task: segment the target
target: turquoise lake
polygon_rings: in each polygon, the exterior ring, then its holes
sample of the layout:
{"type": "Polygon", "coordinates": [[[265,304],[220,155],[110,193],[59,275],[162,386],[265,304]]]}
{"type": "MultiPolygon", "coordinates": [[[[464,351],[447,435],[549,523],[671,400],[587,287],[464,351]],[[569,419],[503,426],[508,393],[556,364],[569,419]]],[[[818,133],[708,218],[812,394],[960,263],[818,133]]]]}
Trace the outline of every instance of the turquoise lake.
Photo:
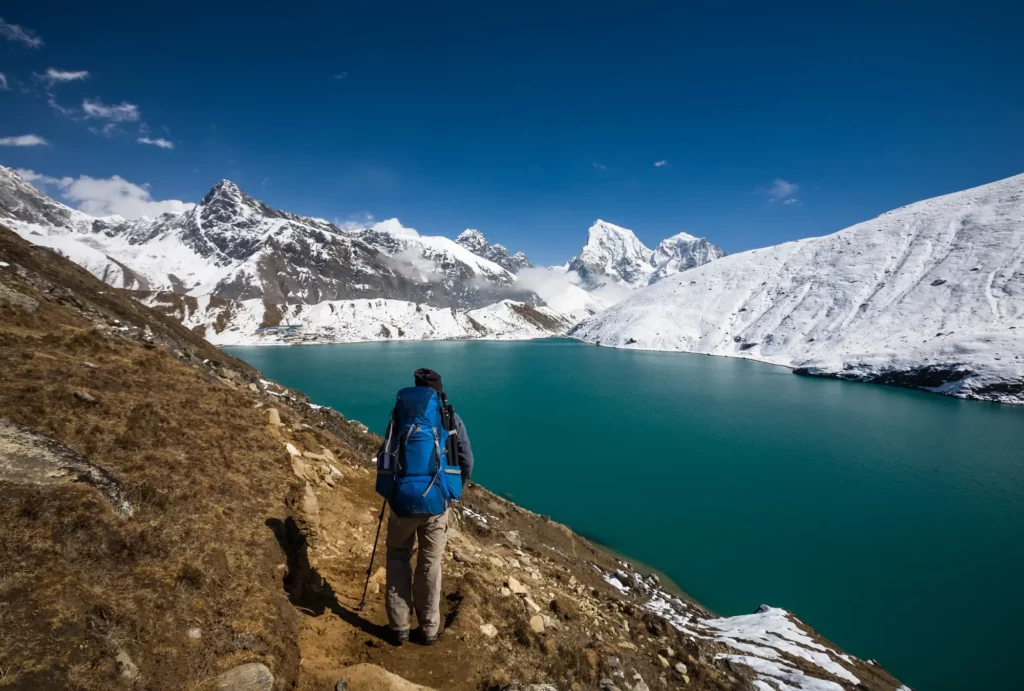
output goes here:
{"type": "Polygon", "coordinates": [[[905,683],[919,690],[1019,689],[1024,632],[1024,408],[957,400],[922,392],[794,376],[786,369],[740,360],[693,355],[613,350],[556,339],[528,342],[424,342],[226,349],[276,379],[382,433],[397,389],[412,384],[412,370],[426,366],[441,372],[451,401],[465,421],[476,455],[475,481],[665,573],[705,606],[725,616],[751,612],[762,603],[787,608],[852,654],[878,660],[905,683]]]}

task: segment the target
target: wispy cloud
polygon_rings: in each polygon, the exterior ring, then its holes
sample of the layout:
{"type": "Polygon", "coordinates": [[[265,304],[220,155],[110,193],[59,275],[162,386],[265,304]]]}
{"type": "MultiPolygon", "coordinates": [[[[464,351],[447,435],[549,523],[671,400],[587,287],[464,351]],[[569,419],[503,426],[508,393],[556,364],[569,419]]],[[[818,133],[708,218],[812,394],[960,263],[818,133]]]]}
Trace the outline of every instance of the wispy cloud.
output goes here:
{"type": "Polygon", "coordinates": [[[59,70],[51,67],[47,69],[45,73],[41,75],[37,75],[38,78],[50,85],[61,83],[85,80],[89,78],[90,74],[87,70],[73,71],[59,70]]]}
{"type": "Polygon", "coordinates": [[[11,24],[0,18],[0,37],[12,41],[21,43],[28,47],[37,49],[44,45],[43,40],[33,31],[20,26],[16,24],[11,24]]]}
{"type": "Polygon", "coordinates": [[[0,91],[5,91],[9,90],[8,81],[6,76],[4,73],[0,73],[0,91]]]}
{"type": "Polygon", "coordinates": [[[366,211],[365,213],[350,215],[347,219],[335,218],[333,224],[342,231],[350,232],[362,230],[373,226],[374,222],[374,216],[366,211]]]}
{"type": "Polygon", "coordinates": [[[665,160],[659,160],[654,162],[654,167],[663,167],[667,166],[668,162],[665,160]]]}
{"type": "Polygon", "coordinates": [[[136,139],[137,143],[151,145],[165,149],[174,149],[174,143],[164,138],[158,138],[140,137],[136,139]]]}
{"type": "Polygon", "coordinates": [[[140,117],[139,109],[136,105],[125,102],[118,104],[106,105],[99,99],[84,99],[82,105],[82,109],[86,116],[90,118],[105,119],[114,122],[119,122],[138,121],[140,117]]]}
{"type": "Polygon", "coordinates": [[[347,72],[340,72],[340,73],[333,74],[332,79],[337,80],[343,80],[347,79],[349,75],[348,74],[347,72]]]}
{"type": "Polygon", "coordinates": [[[4,137],[0,139],[0,146],[15,147],[21,147],[44,146],[49,145],[48,141],[42,137],[34,134],[27,134],[25,135],[4,137]]]}
{"type": "Polygon", "coordinates": [[[196,205],[176,200],[153,200],[147,185],[138,185],[124,179],[117,175],[104,179],[92,178],[88,176],[56,178],[20,168],[17,172],[28,181],[58,187],[63,198],[77,204],[78,209],[91,215],[98,216],[118,215],[130,219],[136,219],[145,216],[154,217],[166,213],[181,213],[194,207],[196,205]]]}
{"type": "Polygon", "coordinates": [[[593,162],[592,165],[595,169],[602,170],[607,170],[607,165],[597,162],[593,162]]]}
{"type": "Polygon", "coordinates": [[[781,178],[776,178],[770,187],[762,188],[761,191],[770,197],[769,202],[781,202],[785,204],[794,204],[798,202],[796,196],[800,188],[800,184],[791,182],[781,178]]]}

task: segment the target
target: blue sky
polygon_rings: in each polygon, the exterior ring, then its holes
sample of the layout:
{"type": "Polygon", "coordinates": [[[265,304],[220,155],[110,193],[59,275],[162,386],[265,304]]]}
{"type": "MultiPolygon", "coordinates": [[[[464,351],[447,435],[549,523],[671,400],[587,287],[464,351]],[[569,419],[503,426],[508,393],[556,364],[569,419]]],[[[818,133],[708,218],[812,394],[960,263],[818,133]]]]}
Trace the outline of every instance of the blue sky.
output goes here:
{"type": "Polygon", "coordinates": [[[672,3],[292,3],[270,10],[239,2],[111,5],[41,1],[4,6],[0,45],[0,163],[54,177],[120,178],[147,187],[152,199],[196,201],[224,176],[275,207],[334,220],[397,217],[422,233],[450,235],[470,226],[542,263],[561,263],[578,250],[588,226],[598,217],[633,228],[649,246],[680,230],[707,237],[732,252],[833,231],[903,204],[1024,172],[1024,59],[1019,36],[1024,13],[1016,3],[940,6],[934,2],[758,3],[731,1],[672,3]],[[26,134],[44,138],[46,145],[15,146],[26,134]],[[137,142],[141,138],[171,142],[173,148],[137,142]]]}

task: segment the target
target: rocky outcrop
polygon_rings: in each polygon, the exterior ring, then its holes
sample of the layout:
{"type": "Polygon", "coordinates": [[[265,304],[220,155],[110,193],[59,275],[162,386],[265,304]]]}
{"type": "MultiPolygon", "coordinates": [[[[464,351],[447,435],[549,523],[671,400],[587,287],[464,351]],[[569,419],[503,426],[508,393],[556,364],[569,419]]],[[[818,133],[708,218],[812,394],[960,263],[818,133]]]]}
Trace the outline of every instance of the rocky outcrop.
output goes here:
{"type": "Polygon", "coordinates": [[[0,481],[40,487],[49,487],[65,485],[72,483],[83,483],[95,489],[121,518],[129,518],[134,514],[134,509],[121,482],[105,469],[87,460],[70,448],[31,429],[0,418],[0,481]]]}

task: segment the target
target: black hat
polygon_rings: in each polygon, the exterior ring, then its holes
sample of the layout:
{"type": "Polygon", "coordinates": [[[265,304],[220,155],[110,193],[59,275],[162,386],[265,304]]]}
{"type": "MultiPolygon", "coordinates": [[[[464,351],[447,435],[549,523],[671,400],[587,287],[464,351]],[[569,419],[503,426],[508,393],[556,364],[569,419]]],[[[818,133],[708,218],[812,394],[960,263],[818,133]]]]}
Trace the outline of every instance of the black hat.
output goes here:
{"type": "Polygon", "coordinates": [[[424,368],[414,371],[414,376],[415,386],[420,386],[431,387],[439,394],[443,393],[443,388],[441,376],[436,372],[430,369],[424,368]]]}

